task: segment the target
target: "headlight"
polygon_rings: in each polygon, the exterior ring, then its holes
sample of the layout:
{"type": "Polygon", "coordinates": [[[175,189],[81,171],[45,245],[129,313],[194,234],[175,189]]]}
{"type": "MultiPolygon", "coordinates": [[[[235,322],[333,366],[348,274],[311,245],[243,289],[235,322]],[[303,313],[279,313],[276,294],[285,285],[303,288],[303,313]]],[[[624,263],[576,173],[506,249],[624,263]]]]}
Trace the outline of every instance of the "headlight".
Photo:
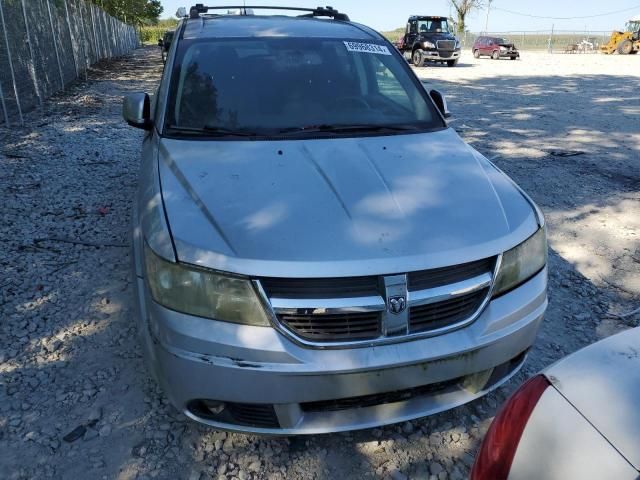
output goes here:
{"type": "Polygon", "coordinates": [[[167,308],[180,312],[201,317],[239,324],[257,326],[269,326],[270,324],[264,309],[250,280],[166,261],[155,254],[150,248],[145,245],[145,265],[147,281],[154,300],[167,308]]]}
{"type": "Polygon", "coordinates": [[[431,42],[427,41],[423,42],[423,47],[426,48],[436,48],[435,44],[431,42]]]}
{"type": "Polygon", "coordinates": [[[461,48],[461,44],[460,40],[456,40],[455,47],[455,49],[457,49],[461,48]]]}
{"type": "Polygon", "coordinates": [[[547,262],[547,245],[546,232],[545,228],[541,228],[531,237],[520,245],[505,253],[504,253],[494,288],[493,296],[498,296],[516,288],[531,278],[542,270],[545,266],[547,262]]]}
{"type": "Polygon", "coordinates": [[[500,46],[500,50],[503,51],[507,51],[508,49],[506,47],[502,46],[500,46]]]}

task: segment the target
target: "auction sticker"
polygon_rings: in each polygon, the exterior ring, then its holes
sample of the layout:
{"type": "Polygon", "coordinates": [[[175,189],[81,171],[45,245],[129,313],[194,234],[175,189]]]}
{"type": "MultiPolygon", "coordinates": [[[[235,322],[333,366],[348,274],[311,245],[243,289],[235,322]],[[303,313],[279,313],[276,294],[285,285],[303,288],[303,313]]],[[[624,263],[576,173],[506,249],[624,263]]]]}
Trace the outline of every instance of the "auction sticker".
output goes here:
{"type": "Polygon", "coordinates": [[[377,54],[384,55],[392,55],[388,48],[385,46],[376,44],[368,43],[364,43],[344,41],[344,43],[348,51],[354,52],[367,53],[377,54]]]}

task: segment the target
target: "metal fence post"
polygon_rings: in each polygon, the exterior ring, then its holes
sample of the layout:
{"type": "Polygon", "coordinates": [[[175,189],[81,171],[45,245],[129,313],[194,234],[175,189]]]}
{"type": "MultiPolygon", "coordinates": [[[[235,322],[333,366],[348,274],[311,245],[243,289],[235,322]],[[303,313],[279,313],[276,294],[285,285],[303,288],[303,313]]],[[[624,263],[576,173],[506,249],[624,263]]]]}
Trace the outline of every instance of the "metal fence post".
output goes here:
{"type": "Polygon", "coordinates": [[[91,22],[94,40],[94,51],[96,62],[100,59],[100,55],[98,51],[98,45],[97,34],[95,24],[95,18],[93,8],[93,4],[89,2],[88,6],[91,19],[91,22]]]}
{"type": "Polygon", "coordinates": [[[50,26],[53,39],[54,50],[56,56],[59,73],[61,84],[61,88],[63,91],[65,86],[64,77],[61,64],[60,59],[57,43],[57,38],[54,27],[53,20],[51,12],[50,0],[46,0],[48,12],[50,26]]]}
{"type": "Polygon", "coordinates": [[[4,118],[5,122],[5,126],[8,127],[10,126],[7,109],[6,106],[4,98],[3,89],[2,91],[2,86],[0,83],[0,102],[2,106],[3,110],[4,118]]]}
{"type": "Polygon", "coordinates": [[[89,41],[86,32],[83,10],[83,0],[79,0],[77,4],[76,4],[79,15],[80,26],[82,33],[81,46],[82,44],[82,51],[85,65],[84,72],[85,82],[88,78],[88,74],[89,62],[87,52],[87,44],[89,41]]]}
{"type": "Polygon", "coordinates": [[[77,60],[76,59],[76,42],[72,30],[69,16],[69,12],[67,2],[67,0],[62,0],[65,8],[65,13],[66,21],[70,37],[70,40],[72,48],[72,56],[76,73],[76,78],[79,78],[80,74],[77,60]]]}
{"type": "Polygon", "coordinates": [[[11,52],[9,45],[8,38],[3,11],[2,0],[0,0],[0,20],[2,25],[4,36],[5,45],[7,50],[7,54],[8,60],[15,98],[20,120],[21,125],[25,124],[24,123],[20,101],[15,77],[11,52]]]}
{"type": "Polygon", "coordinates": [[[30,58],[29,67],[29,71],[31,76],[39,106],[39,107],[43,107],[43,101],[35,69],[35,58],[30,32],[26,7],[25,0],[21,0],[21,4],[25,23],[25,29],[27,38],[27,42],[29,49],[30,58]]]}

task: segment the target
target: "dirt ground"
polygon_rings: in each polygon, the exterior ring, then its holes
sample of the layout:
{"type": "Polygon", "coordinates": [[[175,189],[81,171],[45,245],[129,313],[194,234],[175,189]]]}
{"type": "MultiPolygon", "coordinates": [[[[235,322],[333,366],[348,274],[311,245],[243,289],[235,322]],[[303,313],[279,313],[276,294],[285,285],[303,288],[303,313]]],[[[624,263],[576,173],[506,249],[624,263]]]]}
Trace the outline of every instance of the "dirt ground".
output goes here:
{"type": "Polygon", "coordinates": [[[454,116],[450,122],[460,135],[515,179],[542,206],[550,226],[550,307],[537,342],[523,371],[504,387],[481,400],[443,414],[400,425],[354,433],[303,438],[264,438],[219,432],[193,424],[171,407],[144,369],[133,320],[128,232],[130,201],[135,191],[141,133],[126,126],[120,116],[122,94],[155,88],[161,70],[159,51],[152,48],[138,50],[133,57],[97,67],[86,82],[51,100],[43,112],[31,112],[24,127],[0,130],[0,478],[206,479],[334,479],[338,478],[465,479],[480,441],[499,405],[524,379],[570,352],[639,323],[640,316],[614,318],[640,305],[640,57],[524,54],[522,61],[473,60],[468,53],[457,68],[433,67],[418,69],[419,76],[445,93],[454,116]]]}

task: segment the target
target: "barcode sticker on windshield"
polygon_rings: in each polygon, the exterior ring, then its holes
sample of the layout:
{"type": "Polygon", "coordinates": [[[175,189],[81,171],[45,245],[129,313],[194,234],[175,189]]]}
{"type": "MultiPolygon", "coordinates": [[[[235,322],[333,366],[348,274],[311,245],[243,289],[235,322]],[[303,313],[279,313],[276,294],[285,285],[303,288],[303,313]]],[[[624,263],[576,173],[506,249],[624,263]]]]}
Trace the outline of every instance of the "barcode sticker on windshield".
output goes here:
{"type": "Polygon", "coordinates": [[[381,45],[369,43],[363,43],[344,41],[344,43],[348,51],[354,52],[369,53],[384,55],[391,55],[391,53],[387,47],[381,45]]]}

